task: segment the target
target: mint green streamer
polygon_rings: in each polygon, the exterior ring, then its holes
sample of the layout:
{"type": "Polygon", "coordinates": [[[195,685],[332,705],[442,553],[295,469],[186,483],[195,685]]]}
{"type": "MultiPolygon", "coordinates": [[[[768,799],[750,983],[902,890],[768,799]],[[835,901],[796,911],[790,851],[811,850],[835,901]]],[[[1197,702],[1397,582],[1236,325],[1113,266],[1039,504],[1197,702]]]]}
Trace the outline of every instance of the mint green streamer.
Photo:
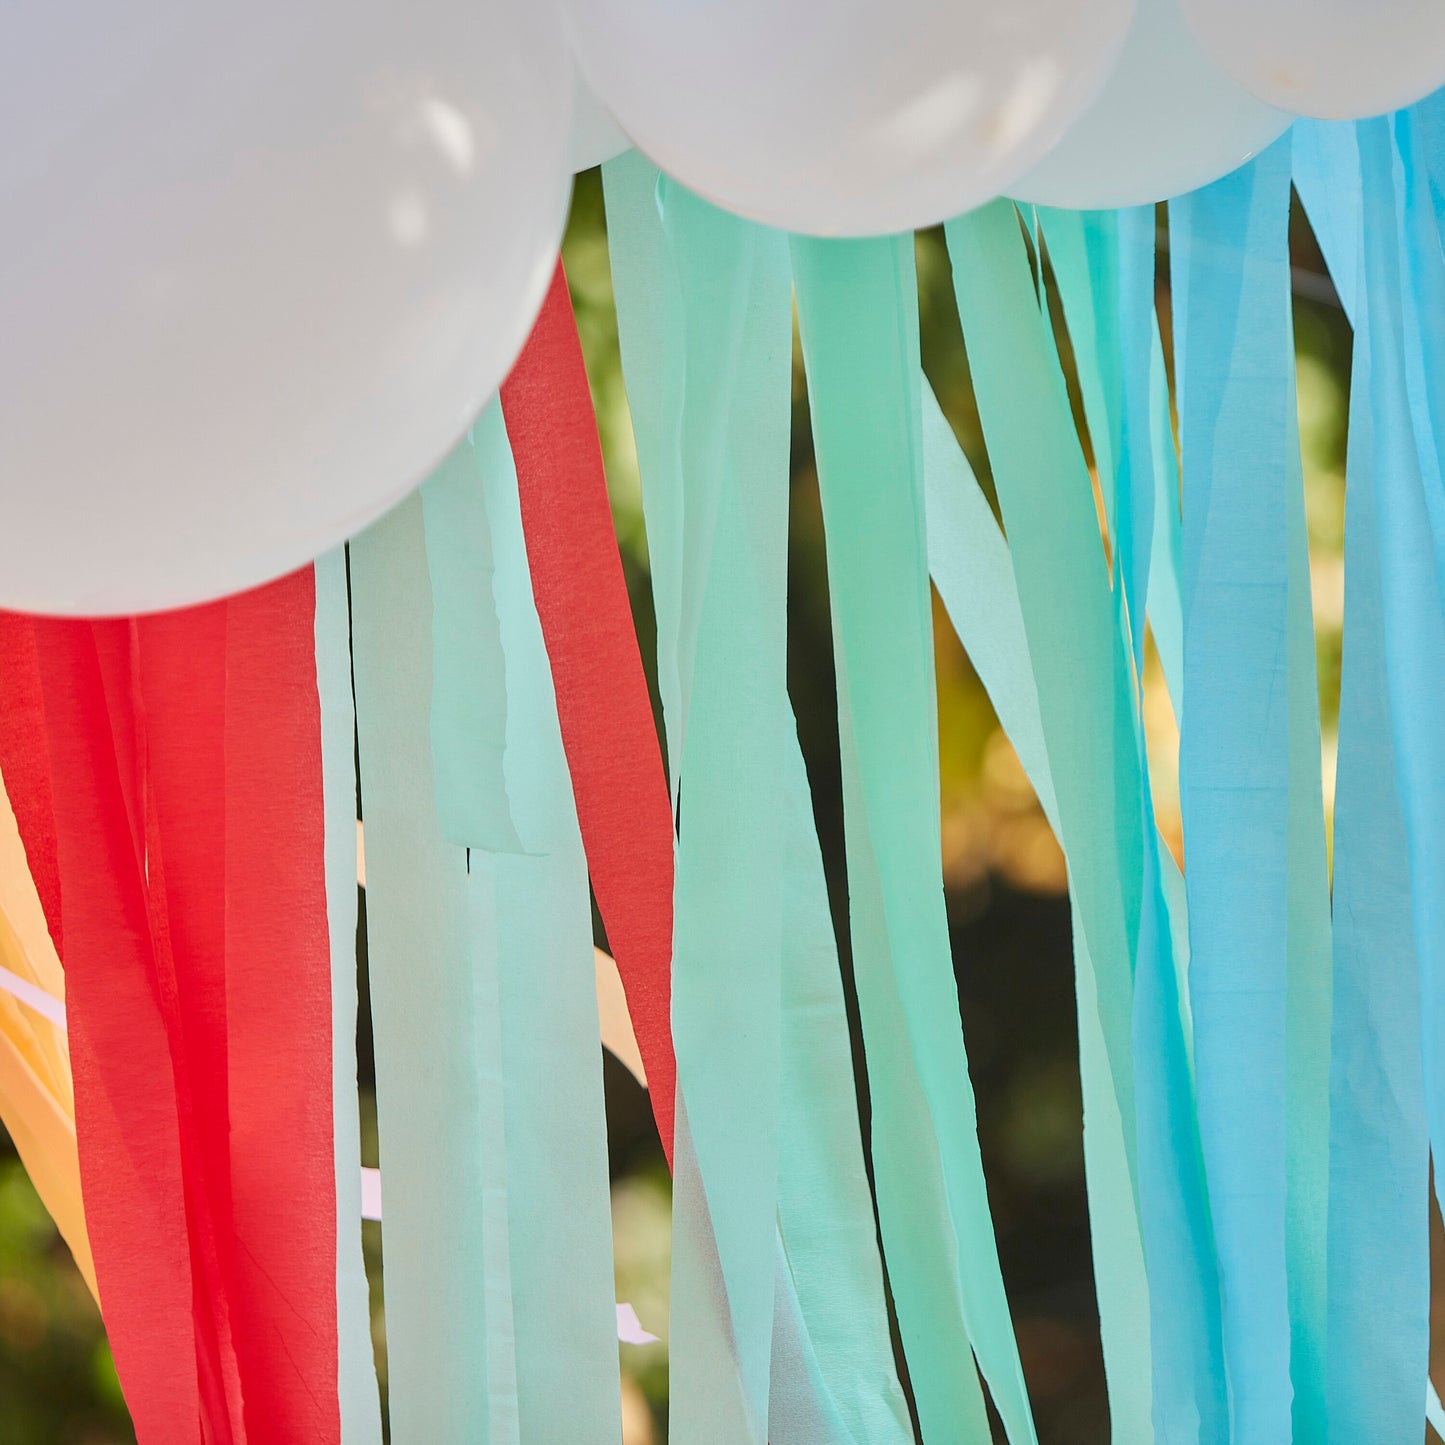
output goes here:
{"type": "MultiPolygon", "coordinates": [[[[1057,837],[1060,830],[1025,628],[1008,548],[969,465],[930,389],[923,387],[923,445],[930,568],[935,586],[1057,837]]],[[[1085,1166],[1102,1342],[1109,1390],[1112,1436],[1121,1444],[1147,1438],[1151,1427],[1151,1388],[1148,1289],[1138,1217],[1129,1177],[1128,1155],[1098,1011],[1097,984],[1081,921],[1074,918],[1085,1166]]]]}
{"type": "Polygon", "coordinates": [[[338,1391],[342,1438],[351,1445],[381,1445],[381,1418],[370,1323],[369,1293],[361,1248],[360,1133],[356,1043],[357,993],[357,877],[356,790],[348,585],[344,550],[335,548],[315,561],[317,689],[320,707],[325,879],[331,959],[333,1086],[333,1125],[336,1165],[337,1251],[338,1391]]]}
{"type": "MultiPolygon", "coordinates": [[[[508,690],[504,766],[508,808],[529,854],[498,852],[489,861],[495,877],[497,952],[500,962],[498,1034],[504,1093],[508,1258],[521,1440],[618,1441],[621,1434],[607,1147],[587,870],[556,709],[550,668],[532,595],[515,471],[500,409],[493,404],[473,428],[480,484],[492,538],[496,608],[508,690]]],[[[472,851],[472,882],[478,878],[478,851],[472,851]]]]}
{"type": "MultiPolygon", "coordinates": [[[[685,577],[701,586],[684,592],[681,615],[680,694],[686,720],[677,775],[681,798],[675,897],[672,1020],[680,1084],[728,1301],[731,1335],[746,1407],[744,1437],[689,1374],[696,1352],[716,1347],[717,1313],[706,1296],[707,1277],[688,1254],[674,1257],[672,1430],[684,1441],[767,1441],[774,1308],[781,1028],[782,842],[775,809],[782,780],[782,698],[786,685],[786,588],[788,393],[791,335],[786,247],[780,235],[735,219],[663,180],[658,189],[668,258],[675,275],[684,363],[677,376],[683,466],[657,479],[680,485],[685,577]]],[[[680,1172],[674,1189],[684,1192],[692,1181],[680,1172]]]]}
{"type": "MultiPolygon", "coordinates": [[[[680,665],[684,521],[700,483],[722,490],[767,489],[746,515],[775,535],[751,536],[734,502],[696,508],[714,521],[711,558],[694,554],[686,581],[713,581],[701,616],[743,586],[738,603],[757,616],[750,626],[783,627],[781,598],[765,613],[746,587],[762,555],[778,584],[787,524],[769,515],[786,502],[790,323],[786,278],[767,264],[760,285],[746,275],[749,247],[778,245],[776,237],[711,211],[669,182],[664,229],[655,168],[634,153],[603,168],[623,365],[632,399],[658,617],[659,665],[675,789],[681,781],[683,679],[716,670],[715,641],[697,655],[696,668],[680,665]],[[731,353],[734,371],[721,385],[703,383],[731,353]],[[759,356],[756,322],[765,323],[774,346],[759,356]]],[[[780,675],[753,702],[783,726],[781,788],[757,823],[761,835],[782,828],[780,1140],[776,1237],[771,1256],[775,1295],[768,1432],[773,1443],[911,1440],[905,1403],[893,1367],[870,1196],[862,1161],[843,996],[806,779],[780,675]]],[[[705,1218],[693,1207],[674,1226],[714,1270],[705,1218]]],[[[684,851],[704,800],[689,782],[682,814],[684,851]]],[[[739,740],[757,735],[758,721],[737,716],[729,699],[719,712],[739,740]]],[[[745,933],[730,921],[727,933],[745,961],[756,947],[756,911],[745,933]]],[[[689,1119],[675,1189],[686,1187],[697,1140],[689,1119]]],[[[698,1393],[723,1390],[729,1361],[711,1360],[713,1380],[698,1393]]],[[[687,776],[708,759],[688,735],[687,776]]],[[[673,1317],[689,1305],[675,1279],[673,1317]]],[[[693,516],[692,537],[707,535],[693,516]]],[[[733,970],[720,968],[719,987],[733,970]]]]}
{"type": "Polygon", "coordinates": [[[444,840],[436,808],[430,736],[432,606],[420,498],[414,495],[351,543],[353,652],[367,853],[367,929],[377,1072],[380,1157],[386,1183],[385,1241],[390,1421],[395,1445],[489,1445],[500,1438],[489,1409],[492,1381],[484,1285],[488,1275],[485,1191],[490,1177],[481,1154],[488,1097],[483,1086],[466,851],[444,840]]]}
{"type": "Polygon", "coordinates": [[[1099,1011],[1133,1179],[1135,1139],[1131,1037],[1133,961],[1142,868],[1136,717],[1129,658],[1123,645],[1082,451],[1070,416],[1063,380],[1037,303],[1013,204],[1002,200],[947,224],[955,293],[966,340],[974,354],[974,385],[1002,511],[1033,666],[1065,851],[1098,984],[1099,1011]],[[1106,790],[1099,778],[1115,779],[1106,790]]]}
{"type": "Polygon", "coordinates": [[[828,550],[837,662],[854,962],[870,1077],[876,1191],[883,1239],[925,1441],[987,1441],[988,1429],[976,1376],[966,1365],[969,1340],[1013,1442],[1036,1439],[1000,1272],[977,1136],[943,904],[939,833],[936,713],[922,472],[916,289],[911,236],[852,242],[793,238],[795,288],[808,380],[828,550]]]}
{"type": "Polygon", "coordinates": [[[464,438],[421,487],[432,586],[434,667],[431,724],[438,816],[447,842],[494,851],[523,851],[508,808],[503,758],[507,737],[507,677],[493,588],[493,561],[490,531],[476,472],[476,457],[471,437],[464,438]]]}

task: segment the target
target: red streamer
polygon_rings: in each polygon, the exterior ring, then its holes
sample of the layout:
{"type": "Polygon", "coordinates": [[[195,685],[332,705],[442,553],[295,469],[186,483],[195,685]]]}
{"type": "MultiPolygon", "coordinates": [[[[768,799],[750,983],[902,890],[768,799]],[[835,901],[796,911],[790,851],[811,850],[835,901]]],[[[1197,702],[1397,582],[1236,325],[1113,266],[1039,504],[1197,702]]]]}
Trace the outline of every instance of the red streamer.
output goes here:
{"type": "Polygon", "coordinates": [[[141,1442],[339,1441],[329,938],[325,891],[320,719],[314,652],[315,581],[311,568],[225,603],[130,621],[89,622],[0,616],[0,662],[7,683],[0,711],[0,764],[57,946],[63,905],[67,1003],[82,1183],[102,1305],[119,1373],[141,1442]]]}
{"type": "Polygon", "coordinates": [[[673,858],[672,816],[662,760],[614,530],[590,391],[564,272],[559,263],[536,325],[500,395],[515,460],[533,589],[552,671],[561,726],[593,888],[626,994],[663,1146],[671,1162],[676,1073],[670,1027],[673,858]]]}

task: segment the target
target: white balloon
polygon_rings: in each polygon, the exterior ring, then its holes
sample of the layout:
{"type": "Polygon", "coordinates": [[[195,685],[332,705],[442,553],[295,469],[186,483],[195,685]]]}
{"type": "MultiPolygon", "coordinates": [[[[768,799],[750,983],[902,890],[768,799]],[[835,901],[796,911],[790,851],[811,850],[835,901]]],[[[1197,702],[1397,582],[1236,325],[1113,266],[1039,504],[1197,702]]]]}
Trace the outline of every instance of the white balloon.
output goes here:
{"type": "Polygon", "coordinates": [[[598,98],[578,70],[575,79],[571,140],[570,145],[571,163],[574,173],[584,171],[616,157],[632,146],[612,115],[598,98]]]}
{"type": "Polygon", "coordinates": [[[1181,17],[1178,0],[1141,0],[1117,63],[1100,96],[1043,160],[1012,186],[1009,194],[1027,202],[1080,209],[1109,208],[1153,203],[1195,189],[1234,170],[1283,133],[1293,117],[1251,96],[1204,54],[1181,17]]]}
{"type": "Polygon", "coordinates": [[[995,196],[1040,158],[1098,93],[1127,30],[1135,0],[696,0],[567,0],[575,53],[588,79],[628,136],[662,168],[715,203],[764,222],[816,234],[876,234],[931,224],[995,196]]]}
{"type": "Polygon", "coordinates": [[[275,577],[357,531],[422,479],[465,431],[518,352],[550,277],[567,205],[571,78],[558,19],[527,0],[268,0],[216,7],[164,0],[67,5],[12,0],[0,24],[0,606],[69,614],[134,612],[197,602],[275,577]]]}
{"type": "Polygon", "coordinates": [[[1445,84],[1445,5],[1439,0],[1181,0],[1184,16],[1206,51],[1245,88],[1267,102],[1301,115],[1324,119],[1355,119],[1385,113],[1411,104],[1445,84]]]}

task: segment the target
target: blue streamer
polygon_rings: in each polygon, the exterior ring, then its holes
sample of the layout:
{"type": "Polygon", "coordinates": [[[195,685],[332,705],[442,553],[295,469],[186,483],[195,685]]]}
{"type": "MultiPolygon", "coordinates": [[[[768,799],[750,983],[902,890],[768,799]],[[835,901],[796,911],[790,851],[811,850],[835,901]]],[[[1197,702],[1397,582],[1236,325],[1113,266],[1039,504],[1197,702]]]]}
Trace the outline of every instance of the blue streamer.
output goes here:
{"type": "MultiPolygon", "coordinates": [[[[1351,397],[1345,543],[1346,584],[1334,846],[1334,1017],[1332,1054],[1328,1306],[1328,1438],[1331,1443],[1419,1438],[1422,1412],[1419,1383],[1428,1359],[1429,1270],[1427,1220],[1428,1147],[1421,1058],[1419,974],[1411,927],[1407,841],[1395,779],[1397,771],[1386,671],[1386,635],[1373,467],[1381,459],[1372,402],[1371,354],[1378,342],[1370,314],[1377,302],[1390,312],[1386,298],[1360,288],[1351,397]]],[[[1342,194],[1336,199],[1341,220],[1354,216],[1356,232],[1348,252],[1359,258],[1359,203],[1342,194]]],[[[1358,198],[1359,165],[1339,171],[1336,186],[1343,193],[1352,171],[1358,198]]]]}
{"type": "Polygon", "coordinates": [[[1270,1445],[1291,1438],[1290,1316],[1286,1253],[1286,990],[1288,947],[1289,710],[1287,673],[1289,443],[1293,403],[1287,236],[1290,151],[1278,145],[1243,170],[1170,206],[1176,305],[1189,341],[1180,395],[1183,466],[1184,701],[1180,761],[1181,799],[1189,864],[1190,984],[1199,1121],[1219,1268],[1234,1440],[1241,1445],[1270,1445]]]}
{"type": "MultiPolygon", "coordinates": [[[[1361,122],[1358,128],[1363,200],[1364,318],[1357,335],[1357,385],[1364,386],[1369,410],[1369,465],[1378,517],[1384,648],[1399,792],[1408,846],[1415,947],[1419,962],[1425,1105],[1431,1143],[1438,1156],[1445,1126],[1445,1089],[1439,1041],[1445,1028],[1445,796],[1445,737],[1439,722],[1445,711],[1445,634],[1420,454],[1432,446],[1428,416],[1409,387],[1406,318],[1399,251],[1394,149],[1388,120],[1361,122]]],[[[1437,1199],[1443,1186],[1437,1170],[1437,1199]]]]}

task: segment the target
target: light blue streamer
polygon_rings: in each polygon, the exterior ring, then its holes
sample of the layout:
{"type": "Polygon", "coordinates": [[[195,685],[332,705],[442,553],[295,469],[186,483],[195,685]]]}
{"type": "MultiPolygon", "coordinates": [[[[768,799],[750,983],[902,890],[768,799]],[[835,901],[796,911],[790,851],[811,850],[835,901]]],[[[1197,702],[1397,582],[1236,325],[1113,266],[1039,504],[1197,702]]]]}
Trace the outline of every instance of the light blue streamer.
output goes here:
{"type": "Polygon", "coordinates": [[[1235,1440],[1244,1445],[1289,1439],[1292,1424],[1290,1280],[1287,1269],[1286,991],[1290,936],[1289,490],[1297,473],[1288,460],[1294,434],[1287,236],[1289,153],[1287,144],[1171,207],[1176,309],[1188,328],[1189,356],[1180,401],[1183,458],[1184,686],[1180,771],[1186,846],[1198,1110],[1222,1289],[1224,1334],[1235,1440]]]}
{"type": "MultiPolygon", "coordinates": [[[[1332,1444],[1418,1438],[1421,1412],[1419,1382],[1428,1362],[1429,1261],[1427,1228],[1428,1150],[1421,1057],[1419,974],[1411,927],[1408,850],[1399,797],[1386,668],[1386,638],[1373,466],[1381,456],[1375,437],[1371,380],[1372,294],[1362,290],[1351,394],[1345,548],[1346,582],[1334,839],[1334,1017],[1332,1054],[1328,1285],[1328,1439],[1332,1444]]],[[[1353,208],[1343,195],[1342,214],[1353,208]]]]}
{"type": "Polygon", "coordinates": [[[333,1084],[333,1126],[336,1164],[337,1250],[338,1391],[342,1437],[350,1445],[381,1445],[381,1416],[371,1333],[369,1294],[361,1247],[360,1133],[356,1041],[357,995],[357,874],[356,787],[348,584],[344,550],[335,548],[315,561],[317,690],[320,707],[325,879],[331,958],[333,1084]]]}
{"type": "MultiPolygon", "coordinates": [[[[1366,375],[1357,379],[1368,400],[1369,466],[1378,518],[1384,649],[1399,793],[1408,845],[1414,941],[1420,968],[1420,1007],[1426,1116],[1432,1145],[1438,1153],[1445,1121],[1445,1087],[1438,1044],[1445,1026],[1445,745],[1440,722],[1445,703],[1445,631],[1422,472],[1422,454],[1433,448],[1428,415],[1409,385],[1408,329],[1399,246],[1399,198],[1395,188],[1395,157],[1388,120],[1373,120],[1358,124],[1363,204],[1363,314],[1356,338],[1357,362],[1367,362],[1366,375]]],[[[1444,1185],[1436,1175],[1437,1200],[1444,1185]]]]}

